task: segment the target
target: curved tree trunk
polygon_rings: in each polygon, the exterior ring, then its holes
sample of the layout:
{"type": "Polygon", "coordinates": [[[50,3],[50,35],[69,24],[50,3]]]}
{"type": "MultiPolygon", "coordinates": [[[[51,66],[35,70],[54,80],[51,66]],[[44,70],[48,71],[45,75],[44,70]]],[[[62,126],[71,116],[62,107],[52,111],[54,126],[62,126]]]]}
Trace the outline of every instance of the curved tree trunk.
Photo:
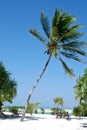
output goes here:
{"type": "Polygon", "coordinates": [[[24,121],[25,115],[27,110],[28,104],[29,106],[30,99],[34,91],[38,84],[44,73],[45,72],[51,58],[52,54],[50,54],[48,59],[41,73],[37,79],[30,92],[28,97],[26,101],[26,105],[21,118],[21,121],[24,121]]]}

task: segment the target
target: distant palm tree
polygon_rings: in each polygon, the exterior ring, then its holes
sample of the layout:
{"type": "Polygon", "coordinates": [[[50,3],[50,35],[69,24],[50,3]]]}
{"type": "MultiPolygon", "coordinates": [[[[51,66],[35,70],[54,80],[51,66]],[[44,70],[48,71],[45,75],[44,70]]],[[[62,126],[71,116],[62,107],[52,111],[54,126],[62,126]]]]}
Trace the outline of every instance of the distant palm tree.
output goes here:
{"type": "Polygon", "coordinates": [[[36,103],[30,103],[27,109],[27,112],[31,114],[31,116],[37,106],[41,104],[38,102],[34,102],[36,103]]]}
{"type": "Polygon", "coordinates": [[[72,78],[74,75],[73,70],[67,66],[67,65],[63,59],[62,60],[62,56],[64,56],[71,59],[81,62],[84,62],[84,60],[80,59],[78,54],[85,56],[87,56],[87,54],[81,49],[86,45],[85,43],[78,40],[81,35],[82,37],[83,33],[78,31],[78,27],[79,28],[82,26],[80,25],[73,25],[73,24],[76,20],[76,18],[72,16],[69,15],[61,10],[62,9],[58,10],[56,9],[53,17],[52,24],[50,27],[49,21],[46,15],[42,12],[41,15],[40,19],[41,21],[42,27],[46,35],[46,38],[45,38],[35,29],[31,29],[28,31],[32,34],[42,42],[43,42],[46,47],[46,49],[45,53],[49,56],[47,61],[43,69],[41,74],[40,74],[33,87],[27,99],[27,103],[25,109],[23,113],[23,116],[21,117],[21,121],[23,121],[27,108],[28,105],[33,92],[37,85],[44,73],[47,67],[52,56],[56,57],[55,58],[60,60],[64,68],[66,73],[68,73],[72,78]]]}
{"type": "Polygon", "coordinates": [[[64,103],[63,98],[61,97],[57,97],[53,99],[53,100],[55,104],[57,109],[59,106],[59,105],[63,105],[64,103]]]}

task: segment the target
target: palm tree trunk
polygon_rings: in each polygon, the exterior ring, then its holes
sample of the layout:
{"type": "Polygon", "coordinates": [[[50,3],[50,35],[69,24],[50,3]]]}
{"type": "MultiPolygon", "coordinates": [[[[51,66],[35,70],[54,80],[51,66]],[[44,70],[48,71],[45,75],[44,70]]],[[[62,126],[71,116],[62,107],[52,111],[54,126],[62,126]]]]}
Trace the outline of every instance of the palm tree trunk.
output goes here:
{"type": "Polygon", "coordinates": [[[28,104],[29,106],[30,99],[34,91],[38,84],[44,73],[45,72],[51,58],[52,54],[50,54],[48,59],[43,69],[43,70],[37,79],[30,92],[26,101],[26,105],[21,118],[21,121],[24,121],[25,115],[27,110],[28,104]]]}

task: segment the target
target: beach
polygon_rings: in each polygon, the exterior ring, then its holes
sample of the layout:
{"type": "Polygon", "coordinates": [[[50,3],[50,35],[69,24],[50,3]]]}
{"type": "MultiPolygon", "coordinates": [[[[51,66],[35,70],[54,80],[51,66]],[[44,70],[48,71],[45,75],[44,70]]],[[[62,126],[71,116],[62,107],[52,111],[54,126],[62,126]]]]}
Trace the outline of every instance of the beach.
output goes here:
{"type": "Polygon", "coordinates": [[[55,115],[41,114],[37,114],[29,115],[31,114],[26,114],[26,116],[23,122],[20,121],[20,119],[21,115],[17,117],[9,118],[11,117],[4,119],[5,118],[0,118],[0,130],[87,130],[87,118],[82,118],[70,117],[70,119],[66,119],[62,118],[63,119],[58,118],[58,120],[55,115]]]}

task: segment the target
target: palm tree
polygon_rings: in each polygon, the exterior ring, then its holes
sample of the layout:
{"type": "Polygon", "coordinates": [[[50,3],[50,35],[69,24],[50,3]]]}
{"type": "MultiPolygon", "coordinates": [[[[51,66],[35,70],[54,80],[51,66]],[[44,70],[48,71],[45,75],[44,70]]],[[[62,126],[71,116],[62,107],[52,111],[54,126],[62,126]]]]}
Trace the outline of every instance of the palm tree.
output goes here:
{"type": "Polygon", "coordinates": [[[63,106],[64,102],[63,98],[61,97],[57,97],[53,99],[54,102],[56,106],[55,113],[55,115],[58,110],[59,105],[63,106]]]}
{"type": "Polygon", "coordinates": [[[87,106],[87,67],[84,71],[84,72],[83,76],[79,77],[76,81],[76,85],[74,86],[75,98],[77,100],[79,100],[79,105],[75,108],[73,110],[76,114],[75,110],[79,110],[80,117],[81,116],[87,116],[87,108],[86,110],[87,106]]]}
{"type": "Polygon", "coordinates": [[[30,103],[27,109],[27,112],[31,114],[31,116],[37,106],[41,104],[38,102],[34,102],[36,103],[30,103]]]}
{"type": "Polygon", "coordinates": [[[50,61],[52,56],[53,56],[57,59],[59,59],[62,64],[64,68],[66,73],[68,73],[72,78],[74,75],[73,70],[70,68],[68,66],[62,58],[62,56],[64,56],[80,62],[84,62],[85,61],[81,59],[80,60],[79,55],[87,56],[87,55],[82,49],[86,44],[87,46],[87,44],[78,40],[81,35],[82,37],[83,33],[78,31],[78,29],[82,26],[80,25],[76,25],[72,24],[76,21],[76,18],[73,16],[71,16],[64,12],[60,9],[61,10],[56,9],[53,17],[52,24],[50,27],[49,21],[46,15],[42,11],[41,14],[40,19],[42,27],[46,35],[46,38],[45,38],[35,29],[30,29],[29,32],[34,36],[40,40],[42,42],[43,42],[46,47],[46,51],[45,52],[48,56],[47,62],[46,63],[41,73],[37,79],[34,85],[29,94],[24,112],[23,111],[23,116],[21,117],[21,121],[23,121],[27,108],[28,105],[33,92],[35,89],[37,85],[44,73],[50,61]]]}
{"type": "Polygon", "coordinates": [[[75,99],[80,101],[80,105],[82,102],[82,101],[86,101],[87,103],[87,67],[84,71],[84,75],[83,76],[79,76],[79,77],[76,81],[76,85],[74,86],[75,98],[75,99]]]}
{"type": "Polygon", "coordinates": [[[63,98],[61,97],[57,97],[53,99],[53,100],[55,104],[57,109],[59,106],[59,105],[63,105],[64,103],[63,98]]]}
{"type": "Polygon", "coordinates": [[[75,97],[76,101],[78,99],[80,103],[80,105],[83,99],[83,81],[81,77],[79,77],[76,81],[76,85],[74,87],[75,97]]]}

